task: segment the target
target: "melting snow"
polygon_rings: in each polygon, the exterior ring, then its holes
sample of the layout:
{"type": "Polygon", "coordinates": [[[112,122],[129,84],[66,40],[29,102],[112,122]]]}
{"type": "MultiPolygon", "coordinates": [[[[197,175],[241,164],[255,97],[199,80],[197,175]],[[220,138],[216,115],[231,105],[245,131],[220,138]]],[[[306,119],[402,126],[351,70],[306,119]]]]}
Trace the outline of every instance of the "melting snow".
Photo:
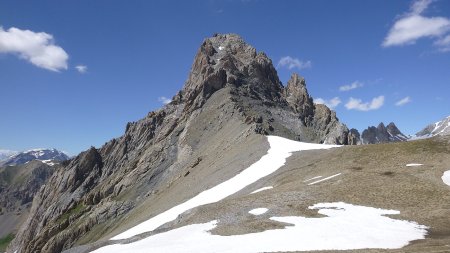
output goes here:
{"type": "Polygon", "coordinates": [[[341,175],[341,173],[339,173],[334,175],[318,180],[308,184],[309,185],[313,185],[320,182],[328,180],[337,176],[341,175]]]}
{"type": "Polygon", "coordinates": [[[157,253],[162,252],[225,252],[245,253],[293,251],[332,250],[367,249],[372,248],[394,249],[404,247],[411,241],[425,238],[427,227],[413,222],[393,219],[384,215],[400,214],[400,211],[379,209],[371,207],[358,206],[340,202],[334,203],[321,203],[308,207],[312,209],[317,209],[319,213],[327,216],[320,218],[311,218],[291,216],[285,217],[272,217],[271,220],[292,224],[282,229],[267,230],[262,232],[228,236],[212,235],[209,231],[215,228],[218,222],[215,220],[207,223],[184,226],[167,232],[158,234],[132,243],[110,245],[93,251],[98,253],[147,252],[157,253]]]}
{"type": "Polygon", "coordinates": [[[269,210],[266,208],[255,208],[257,209],[253,209],[248,212],[251,214],[256,215],[260,215],[265,213],[269,210]]]}
{"type": "Polygon", "coordinates": [[[311,181],[315,179],[321,178],[323,176],[317,176],[312,178],[311,178],[304,181],[302,182],[306,182],[311,181]]]}
{"type": "Polygon", "coordinates": [[[444,183],[450,186],[450,170],[446,171],[443,173],[442,179],[444,183]]]}
{"type": "Polygon", "coordinates": [[[407,167],[412,167],[421,166],[424,164],[414,163],[409,163],[411,164],[406,164],[407,167]]]}
{"type": "Polygon", "coordinates": [[[252,192],[249,194],[252,194],[266,190],[272,189],[274,187],[272,186],[266,186],[268,187],[263,187],[252,192]]]}
{"type": "Polygon", "coordinates": [[[146,232],[151,231],[168,222],[175,220],[177,216],[188,210],[198,206],[217,202],[239,191],[249,185],[274,172],[284,165],[287,158],[297,151],[319,149],[327,149],[339,146],[335,145],[329,145],[306,143],[294,141],[285,138],[274,136],[268,136],[268,141],[271,146],[266,155],[246,169],[232,178],[210,189],[203,191],[196,196],[148,220],[143,222],[136,226],[110,239],[113,240],[124,239],[146,232]]]}
{"type": "Polygon", "coordinates": [[[39,160],[42,162],[50,166],[54,166],[55,164],[53,161],[52,163],[52,159],[47,159],[49,160],[39,160]]]}

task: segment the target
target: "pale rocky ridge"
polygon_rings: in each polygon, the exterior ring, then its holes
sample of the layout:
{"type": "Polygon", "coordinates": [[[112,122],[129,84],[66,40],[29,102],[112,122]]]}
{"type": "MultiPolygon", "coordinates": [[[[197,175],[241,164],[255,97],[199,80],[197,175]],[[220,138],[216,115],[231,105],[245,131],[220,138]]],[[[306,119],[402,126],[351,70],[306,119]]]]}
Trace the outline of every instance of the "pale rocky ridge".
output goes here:
{"type": "Polygon", "coordinates": [[[181,201],[184,194],[192,195],[220,182],[218,178],[227,177],[250,164],[263,153],[262,147],[254,146],[247,148],[252,143],[261,143],[261,135],[271,134],[308,142],[336,144],[358,144],[357,135],[338,120],[335,113],[324,105],[315,105],[307,92],[305,79],[294,73],[285,88],[282,84],[270,59],[264,53],[258,52],[235,34],[213,36],[205,40],[198,51],[188,78],[182,90],[173,97],[172,102],[161,109],[150,113],[143,119],[127,124],[124,135],[108,142],[99,149],[92,148],[80,154],[55,171],[47,183],[35,196],[29,217],[10,246],[7,252],[59,252],[79,244],[89,243],[115,234],[149,217],[141,210],[164,208],[164,203],[158,206],[162,192],[174,192],[174,201],[181,201]],[[203,173],[207,168],[216,172],[218,179],[205,176],[199,181],[191,178],[203,173]],[[189,192],[178,189],[181,180],[191,183],[189,192]],[[175,194],[179,190],[182,194],[175,194]]]}

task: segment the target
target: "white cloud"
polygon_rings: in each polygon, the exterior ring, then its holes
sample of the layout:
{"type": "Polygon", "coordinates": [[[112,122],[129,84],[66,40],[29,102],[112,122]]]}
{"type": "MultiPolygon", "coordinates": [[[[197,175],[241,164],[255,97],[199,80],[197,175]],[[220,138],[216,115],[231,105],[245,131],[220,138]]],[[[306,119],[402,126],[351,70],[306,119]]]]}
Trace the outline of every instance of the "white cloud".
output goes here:
{"type": "Polygon", "coordinates": [[[164,104],[167,104],[171,102],[172,100],[164,96],[160,96],[162,97],[158,97],[158,101],[164,104]]]}
{"type": "Polygon", "coordinates": [[[365,85],[363,83],[358,81],[354,81],[354,82],[348,85],[344,85],[339,87],[339,90],[342,91],[347,91],[362,87],[365,85]]]}
{"type": "Polygon", "coordinates": [[[68,64],[67,63],[69,56],[61,47],[55,45],[54,42],[53,36],[44,32],[35,32],[28,30],[23,30],[13,27],[5,30],[0,26],[0,53],[9,53],[16,54],[21,58],[26,60],[38,67],[54,71],[58,71],[63,69],[67,69],[68,64]]]}
{"type": "Polygon", "coordinates": [[[342,102],[339,97],[335,97],[329,100],[327,100],[320,98],[316,98],[314,99],[314,103],[319,104],[323,104],[330,108],[330,109],[334,109],[336,107],[342,102]]]}
{"type": "Polygon", "coordinates": [[[285,56],[280,59],[277,65],[277,68],[282,67],[286,67],[290,70],[294,68],[296,68],[300,70],[313,67],[312,66],[312,62],[308,60],[309,61],[304,61],[297,59],[299,58],[294,58],[289,56],[285,56]]]}
{"type": "Polygon", "coordinates": [[[410,9],[410,13],[418,15],[425,11],[432,2],[432,0],[417,0],[413,2],[410,9]]]}
{"type": "MultiPolygon", "coordinates": [[[[401,16],[394,24],[385,38],[382,44],[383,47],[397,46],[413,44],[419,39],[428,37],[429,38],[437,38],[439,42],[439,39],[450,31],[450,19],[443,17],[424,17],[422,14],[433,1],[428,0],[418,0],[413,2],[409,12],[401,16]]],[[[439,46],[438,42],[434,44],[439,46]]]]}
{"type": "Polygon", "coordinates": [[[380,96],[373,98],[371,102],[369,102],[363,103],[361,99],[357,99],[352,97],[349,100],[345,105],[345,107],[349,110],[367,111],[379,109],[384,103],[384,96],[380,96]]]}
{"type": "Polygon", "coordinates": [[[443,52],[449,52],[450,50],[450,34],[446,36],[436,41],[435,41],[434,45],[438,46],[439,50],[443,52]]]}
{"type": "Polygon", "coordinates": [[[410,97],[408,96],[400,100],[395,103],[396,106],[402,106],[406,104],[411,102],[412,101],[410,97]]]}
{"type": "Polygon", "coordinates": [[[85,65],[79,65],[75,66],[75,67],[79,73],[83,74],[87,72],[88,67],[85,65]]]}

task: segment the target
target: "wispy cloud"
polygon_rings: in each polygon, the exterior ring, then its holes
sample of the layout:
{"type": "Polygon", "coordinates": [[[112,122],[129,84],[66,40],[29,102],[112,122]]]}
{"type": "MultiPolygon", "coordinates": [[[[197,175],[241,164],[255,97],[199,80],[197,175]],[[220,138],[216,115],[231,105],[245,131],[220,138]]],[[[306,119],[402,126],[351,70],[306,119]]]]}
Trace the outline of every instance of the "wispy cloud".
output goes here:
{"type": "Polygon", "coordinates": [[[83,74],[87,72],[88,67],[85,65],[79,65],[75,66],[75,68],[79,73],[83,74]]]}
{"type": "Polygon", "coordinates": [[[296,68],[300,70],[313,67],[312,66],[312,62],[308,60],[307,61],[303,61],[297,58],[294,58],[290,56],[285,56],[280,59],[277,65],[277,68],[282,67],[286,67],[290,70],[296,68]]]}
{"type": "Polygon", "coordinates": [[[359,88],[364,86],[364,83],[358,81],[354,81],[353,83],[346,85],[340,86],[339,89],[341,91],[348,91],[359,88]]]}
{"type": "Polygon", "coordinates": [[[335,108],[342,102],[339,97],[335,97],[329,100],[327,100],[320,98],[316,98],[312,101],[317,104],[323,104],[330,108],[330,109],[334,109],[335,108]]]}
{"type": "Polygon", "coordinates": [[[60,47],[54,44],[53,36],[44,32],[35,32],[28,30],[23,30],[13,27],[5,30],[0,26],[0,53],[10,53],[18,55],[22,59],[26,60],[38,67],[53,71],[59,71],[63,69],[67,69],[68,65],[67,61],[69,57],[67,53],[60,47]]]}
{"type": "Polygon", "coordinates": [[[351,97],[347,103],[346,102],[345,107],[349,110],[367,111],[374,110],[378,109],[382,107],[384,103],[384,96],[379,96],[374,98],[373,98],[371,102],[364,102],[360,99],[355,98],[351,97]]]}
{"type": "Polygon", "coordinates": [[[442,52],[449,52],[450,50],[450,34],[434,42],[434,45],[438,47],[438,49],[442,52]]]}
{"type": "Polygon", "coordinates": [[[429,0],[415,0],[412,4],[409,11],[401,16],[396,21],[385,38],[382,44],[383,47],[399,46],[413,44],[419,39],[424,38],[432,38],[436,39],[433,45],[438,46],[439,51],[447,51],[446,49],[450,50],[450,38],[448,42],[444,37],[450,30],[450,19],[445,17],[427,17],[423,16],[423,13],[433,1],[429,0]]]}
{"type": "Polygon", "coordinates": [[[396,106],[402,106],[406,104],[411,102],[412,101],[410,97],[408,96],[400,100],[395,103],[396,106]]]}
{"type": "Polygon", "coordinates": [[[158,97],[158,101],[164,104],[164,105],[170,103],[172,100],[164,96],[160,96],[162,97],[158,97]]]}

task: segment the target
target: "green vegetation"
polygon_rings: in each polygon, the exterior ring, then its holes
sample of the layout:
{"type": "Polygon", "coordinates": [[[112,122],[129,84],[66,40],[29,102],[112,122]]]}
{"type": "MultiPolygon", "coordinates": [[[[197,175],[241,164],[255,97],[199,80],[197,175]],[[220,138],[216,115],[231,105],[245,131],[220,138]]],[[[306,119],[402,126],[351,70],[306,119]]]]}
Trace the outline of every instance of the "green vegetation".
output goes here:
{"type": "Polygon", "coordinates": [[[4,237],[0,238],[0,251],[5,251],[8,246],[13,239],[14,239],[15,235],[11,233],[9,234],[4,237]]]}
{"type": "Polygon", "coordinates": [[[86,207],[84,204],[80,203],[77,204],[77,205],[70,209],[66,212],[61,215],[57,220],[56,222],[58,223],[62,223],[69,219],[70,216],[79,214],[84,211],[84,210],[86,207]]]}

